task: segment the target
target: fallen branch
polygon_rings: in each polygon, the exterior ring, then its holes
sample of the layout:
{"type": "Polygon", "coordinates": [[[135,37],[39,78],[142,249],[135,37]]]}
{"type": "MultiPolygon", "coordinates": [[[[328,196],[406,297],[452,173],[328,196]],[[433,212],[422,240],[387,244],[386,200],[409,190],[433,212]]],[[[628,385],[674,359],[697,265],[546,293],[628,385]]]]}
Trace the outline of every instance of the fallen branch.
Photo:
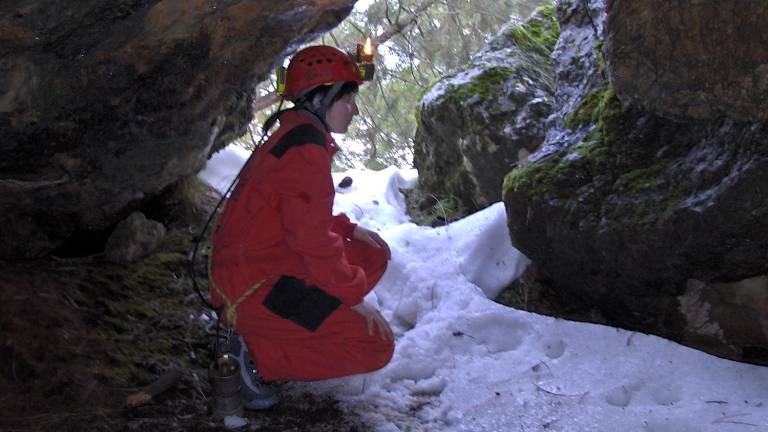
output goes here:
{"type": "Polygon", "coordinates": [[[170,369],[157,380],[143,389],[139,392],[128,396],[126,400],[127,405],[134,407],[144,404],[152,400],[152,398],[158,395],[178,383],[181,377],[181,371],[177,369],[170,369]]]}
{"type": "Polygon", "coordinates": [[[724,416],[713,421],[712,424],[737,424],[741,425],[757,427],[758,425],[756,424],[735,420],[732,419],[739,417],[750,416],[750,413],[741,413],[743,414],[724,415],[724,416]]]}
{"type": "Polygon", "coordinates": [[[586,392],[579,394],[569,394],[557,393],[546,389],[542,387],[537,383],[534,383],[535,387],[541,391],[555,396],[566,397],[583,397],[589,393],[590,392],[586,392]]]}

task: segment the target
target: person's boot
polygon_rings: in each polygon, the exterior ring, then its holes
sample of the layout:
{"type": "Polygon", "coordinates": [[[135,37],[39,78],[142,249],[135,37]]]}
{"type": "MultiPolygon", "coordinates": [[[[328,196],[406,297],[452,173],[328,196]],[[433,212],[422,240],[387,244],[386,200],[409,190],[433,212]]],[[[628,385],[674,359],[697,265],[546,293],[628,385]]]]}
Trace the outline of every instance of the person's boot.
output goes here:
{"type": "Polygon", "coordinates": [[[268,409],[275,405],[279,400],[277,396],[270,386],[264,382],[261,376],[258,372],[249,354],[245,343],[241,336],[232,334],[229,340],[228,344],[224,344],[222,352],[227,354],[236,359],[240,367],[241,389],[244,408],[250,410],[263,410],[268,409]]]}

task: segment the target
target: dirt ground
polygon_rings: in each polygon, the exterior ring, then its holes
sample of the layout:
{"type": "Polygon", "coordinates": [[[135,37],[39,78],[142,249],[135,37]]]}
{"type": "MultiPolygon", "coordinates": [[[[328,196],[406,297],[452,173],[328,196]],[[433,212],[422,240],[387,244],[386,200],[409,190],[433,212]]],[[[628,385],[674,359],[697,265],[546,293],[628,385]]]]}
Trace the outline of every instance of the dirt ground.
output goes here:
{"type": "MultiPolygon", "coordinates": [[[[188,275],[187,255],[214,197],[209,196],[203,208],[189,205],[174,192],[174,198],[165,197],[161,204],[143,208],[148,216],[164,223],[169,231],[160,248],[153,254],[135,263],[117,264],[104,261],[98,252],[22,262],[0,262],[0,431],[21,431],[206,431],[225,430],[222,422],[212,417],[207,369],[211,360],[209,347],[214,331],[214,323],[200,318],[204,311],[188,275]],[[179,382],[146,404],[134,407],[127,406],[126,398],[152,383],[172,367],[182,372],[179,382]]],[[[276,386],[281,402],[270,411],[246,413],[251,424],[239,430],[278,431],[365,431],[369,429],[341,412],[335,400],[308,395],[291,395],[281,390],[279,382],[276,386]]],[[[205,256],[201,256],[195,269],[206,288],[205,256]]],[[[90,251],[99,248],[91,245],[79,250],[90,251]]]]}

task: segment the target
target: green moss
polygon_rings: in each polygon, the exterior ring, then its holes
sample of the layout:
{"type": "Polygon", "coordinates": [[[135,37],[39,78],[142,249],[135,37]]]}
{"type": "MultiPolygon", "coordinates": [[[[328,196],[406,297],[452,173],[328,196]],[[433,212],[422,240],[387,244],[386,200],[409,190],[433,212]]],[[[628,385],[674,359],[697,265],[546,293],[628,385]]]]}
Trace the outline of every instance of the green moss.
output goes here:
{"type": "MultiPolygon", "coordinates": [[[[514,44],[522,52],[518,57],[522,68],[537,77],[544,78],[545,84],[552,85],[553,80],[549,58],[560,35],[560,27],[556,18],[554,3],[537,9],[527,21],[511,28],[504,35],[504,39],[514,44]]],[[[496,94],[498,87],[509,79],[512,74],[516,72],[513,68],[505,66],[493,66],[485,69],[479,74],[473,77],[469,82],[458,85],[449,85],[445,95],[451,102],[463,102],[477,94],[482,101],[496,94]]],[[[499,40],[490,42],[490,49],[501,49],[505,43],[499,40]]]]}
{"type": "Polygon", "coordinates": [[[587,136],[582,144],[571,149],[581,157],[575,160],[565,159],[563,154],[555,154],[543,160],[524,165],[510,172],[505,178],[502,192],[526,190],[529,194],[541,196],[554,189],[555,184],[561,181],[558,187],[559,193],[570,193],[576,184],[567,180],[571,177],[576,176],[585,171],[590,172],[603,172],[610,167],[619,151],[616,136],[622,128],[616,124],[624,111],[621,102],[616,98],[612,88],[608,85],[586,95],[576,109],[565,121],[567,127],[573,128],[583,125],[593,125],[593,129],[587,136]]]}
{"type": "Polygon", "coordinates": [[[505,176],[502,188],[503,195],[505,195],[510,191],[526,191],[531,195],[542,196],[550,189],[555,178],[560,175],[567,162],[562,163],[562,156],[551,156],[548,158],[532,163],[526,163],[511,171],[505,176]]]}
{"type": "Polygon", "coordinates": [[[457,199],[452,195],[441,199],[430,195],[430,196],[434,201],[434,205],[427,207],[425,214],[421,224],[434,226],[448,224],[458,219],[462,213],[461,206],[457,199]]]}
{"type": "Polygon", "coordinates": [[[560,28],[556,17],[554,4],[550,4],[538,8],[526,22],[521,25],[511,28],[506,34],[507,38],[511,39],[518,47],[527,52],[537,52],[543,55],[549,56],[553,50],[560,34],[560,28]]]}
{"type": "Polygon", "coordinates": [[[435,227],[445,225],[459,219],[468,213],[466,209],[459,198],[451,194],[447,196],[436,196],[419,188],[404,190],[408,207],[407,211],[413,222],[418,225],[435,227]]]}
{"type": "Polygon", "coordinates": [[[593,124],[599,124],[601,120],[608,116],[614,116],[621,113],[622,107],[615,95],[612,87],[608,85],[602,88],[593,91],[587,94],[581,101],[578,106],[564,121],[565,126],[571,129],[575,129],[581,126],[593,124]]]}
{"type": "Polygon", "coordinates": [[[571,151],[583,157],[588,155],[590,148],[589,143],[583,143],[578,146],[574,147],[571,151]]]}
{"type": "MultiPolygon", "coordinates": [[[[185,336],[202,329],[190,325],[187,309],[179,307],[188,295],[189,281],[186,277],[187,264],[186,253],[191,247],[190,236],[183,231],[171,231],[156,252],[136,262],[127,264],[104,263],[92,276],[94,287],[100,290],[93,306],[100,311],[95,322],[98,327],[99,343],[106,347],[110,362],[97,368],[96,373],[103,380],[117,386],[128,386],[151,381],[159,371],[176,364],[189,363],[185,356],[190,350],[190,341],[185,340],[185,336]]],[[[205,344],[205,339],[200,335],[199,344],[205,344]]],[[[201,280],[204,287],[207,281],[201,280]]]]}
{"type": "Polygon", "coordinates": [[[605,68],[605,59],[602,51],[604,43],[603,39],[598,39],[595,44],[595,53],[597,60],[597,64],[598,72],[602,74],[605,68]]]}
{"type": "Polygon", "coordinates": [[[596,206],[592,209],[581,208],[585,212],[607,212],[604,216],[625,225],[643,226],[654,223],[675,213],[690,196],[691,191],[670,182],[667,176],[670,165],[686,151],[684,146],[669,145],[675,140],[680,126],[673,122],[667,122],[631,105],[624,106],[616,96],[610,85],[606,85],[585,95],[575,109],[563,122],[570,129],[586,129],[587,133],[580,144],[542,160],[519,167],[507,175],[503,186],[505,195],[511,191],[521,191],[530,199],[538,199],[547,195],[570,200],[578,188],[587,184],[596,176],[603,178],[589,190],[596,195],[590,199],[596,206]],[[662,157],[658,155],[661,144],[668,147],[662,157]],[[620,199],[607,199],[612,195],[620,199]]]}
{"type": "Polygon", "coordinates": [[[663,164],[656,164],[645,168],[636,169],[620,176],[616,183],[617,187],[625,188],[633,192],[638,193],[659,186],[663,181],[662,175],[665,167],[663,164]]]}
{"type": "MultiPolygon", "coordinates": [[[[659,142],[655,135],[629,137],[628,131],[638,129],[638,117],[646,114],[629,106],[625,108],[607,85],[606,87],[593,93],[582,102],[572,121],[576,124],[580,121],[594,124],[594,128],[577,149],[589,148],[583,156],[587,171],[610,176],[614,179],[611,188],[611,193],[623,196],[624,207],[620,210],[623,223],[639,225],[650,223],[675,211],[689,196],[688,192],[668,184],[665,175],[671,163],[677,157],[673,152],[662,158],[656,156],[659,142]]],[[[657,130],[663,126],[645,122],[644,130],[657,130]]],[[[661,134],[674,135],[675,124],[670,124],[670,130],[661,134]]]]}
{"type": "Polygon", "coordinates": [[[468,83],[464,83],[460,85],[449,85],[448,89],[445,97],[454,104],[461,105],[470,98],[478,95],[481,100],[485,100],[493,95],[497,93],[498,87],[508,79],[513,72],[513,68],[502,66],[494,66],[484,70],[479,74],[473,77],[468,83]]]}

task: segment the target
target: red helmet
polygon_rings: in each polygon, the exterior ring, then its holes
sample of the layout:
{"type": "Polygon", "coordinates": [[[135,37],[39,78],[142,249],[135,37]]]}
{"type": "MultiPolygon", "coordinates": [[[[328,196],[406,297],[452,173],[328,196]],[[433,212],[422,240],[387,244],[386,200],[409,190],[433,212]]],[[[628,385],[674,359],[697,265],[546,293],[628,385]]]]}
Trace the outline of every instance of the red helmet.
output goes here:
{"type": "Polygon", "coordinates": [[[322,85],[340,82],[354,81],[359,85],[363,83],[359,70],[351,56],[336,48],[328,46],[321,45],[308,47],[296,53],[287,68],[285,90],[284,95],[286,99],[293,100],[312,88],[322,85]]]}

